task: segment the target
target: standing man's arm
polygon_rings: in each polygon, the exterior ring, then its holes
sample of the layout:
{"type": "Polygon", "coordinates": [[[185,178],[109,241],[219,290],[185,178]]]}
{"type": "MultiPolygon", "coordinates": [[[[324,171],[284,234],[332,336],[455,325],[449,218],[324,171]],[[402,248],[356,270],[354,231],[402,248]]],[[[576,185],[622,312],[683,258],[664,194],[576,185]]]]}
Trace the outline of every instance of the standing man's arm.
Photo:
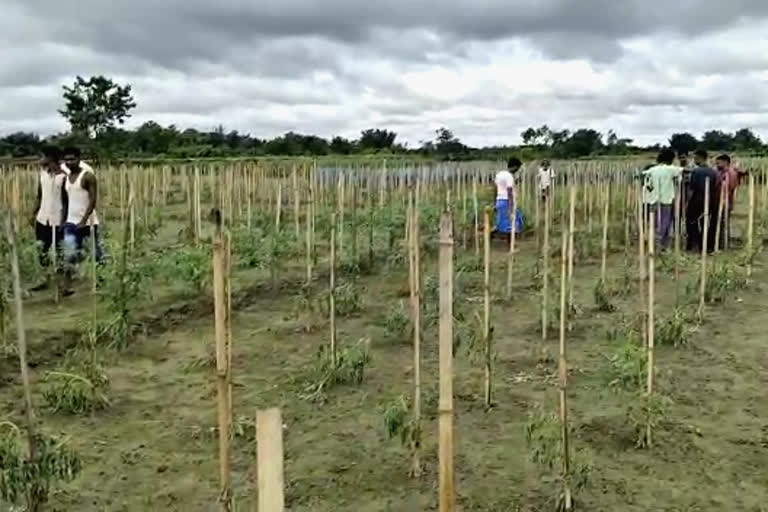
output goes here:
{"type": "MultiPolygon", "coordinates": [[[[66,192],[66,186],[62,185],[61,191],[62,197],[61,195],[62,205],[62,215],[60,223],[60,226],[63,226],[66,222],[68,214],[68,196],[66,192]]],[[[65,174],[65,180],[69,179],[65,174]]]]}
{"type": "Polygon", "coordinates": [[[96,205],[98,192],[97,181],[95,175],[88,171],[82,179],[82,187],[89,192],[89,203],[83,218],[79,221],[78,227],[83,227],[87,226],[87,222],[94,210],[96,205]]]}

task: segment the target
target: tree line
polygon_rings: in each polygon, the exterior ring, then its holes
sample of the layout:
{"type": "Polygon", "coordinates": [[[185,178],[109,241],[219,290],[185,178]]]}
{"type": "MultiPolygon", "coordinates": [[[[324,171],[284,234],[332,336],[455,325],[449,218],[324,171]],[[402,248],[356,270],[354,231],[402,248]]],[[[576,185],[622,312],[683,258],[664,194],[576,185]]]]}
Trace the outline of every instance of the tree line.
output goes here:
{"type": "MultiPolygon", "coordinates": [[[[34,133],[19,132],[0,137],[0,156],[22,158],[37,155],[44,144],[78,145],[93,157],[101,159],[142,158],[208,158],[273,156],[378,155],[420,156],[447,160],[502,159],[514,152],[524,158],[573,158],[607,155],[628,155],[661,149],[661,144],[646,146],[634,145],[632,139],[619,137],[613,130],[603,133],[589,128],[554,130],[546,126],[526,128],[520,135],[524,144],[477,148],[466,145],[449,129],[444,127],[437,130],[432,138],[422,141],[415,148],[399,141],[397,133],[388,129],[372,128],[364,130],[354,139],[338,136],[326,138],[315,135],[291,132],[269,139],[225,129],[222,124],[209,131],[202,131],[191,128],[183,129],[174,125],[166,126],[150,121],[131,131],[122,127],[136,105],[129,85],[120,85],[103,76],[87,78],[78,77],[72,86],[63,86],[64,108],[58,112],[70,123],[70,131],[43,138],[34,133]]],[[[699,138],[689,133],[674,133],[666,144],[678,152],[690,152],[700,147],[714,151],[764,153],[768,148],[750,128],[744,128],[732,133],[716,130],[707,131],[699,138]]]]}

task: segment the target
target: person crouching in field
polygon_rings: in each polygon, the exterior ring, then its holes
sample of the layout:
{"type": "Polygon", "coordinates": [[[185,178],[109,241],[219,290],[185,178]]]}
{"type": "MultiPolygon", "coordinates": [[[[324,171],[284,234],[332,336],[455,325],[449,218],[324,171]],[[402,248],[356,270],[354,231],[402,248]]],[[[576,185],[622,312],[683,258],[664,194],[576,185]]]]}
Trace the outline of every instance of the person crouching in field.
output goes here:
{"type": "Polygon", "coordinates": [[[516,158],[512,158],[508,160],[507,169],[498,172],[495,178],[496,200],[496,228],[493,234],[499,236],[504,236],[509,237],[513,228],[510,217],[510,212],[515,212],[516,201],[515,198],[515,174],[519,171],[522,166],[522,162],[516,158]]]}
{"type": "Polygon", "coordinates": [[[73,294],[72,283],[74,272],[82,257],[83,244],[86,239],[90,240],[92,226],[95,239],[95,260],[101,264],[103,257],[103,253],[98,228],[99,222],[96,210],[98,195],[98,189],[96,175],[92,169],[81,164],[80,158],[81,154],[79,148],[69,148],[64,151],[64,163],[68,171],[65,187],[68,199],[68,210],[66,220],[63,229],[63,245],[67,267],[65,285],[63,296],[69,296],[73,294]]]}
{"type": "Polygon", "coordinates": [[[646,173],[646,186],[648,194],[647,198],[651,213],[656,213],[656,242],[663,251],[669,247],[670,235],[674,217],[674,205],[679,182],[683,169],[674,165],[676,156],[674,151],[670,149],[662,149],[657,158],[657,164],[649,169],[646,173]]]}
{"type": "MultiPolygon", "coordinates": [[[[30,222],[35,226],[35,232],[39,250],[39,260],[42,267],[47,268],[51,263],[50,255],[54,239],[58,250],[62,236],[61,227],[64,223],[67,210],[67,197],[65,189],[66,174],[61,170],[61,152],[57,147],[49,146],[42,150],[41,168],[38,179],[38,190],[35,204],[30,222]]],[[[47,278],[44,282],[32,288],[32,291],[40,291],[45,289],[51,284],[47,278]]]]}

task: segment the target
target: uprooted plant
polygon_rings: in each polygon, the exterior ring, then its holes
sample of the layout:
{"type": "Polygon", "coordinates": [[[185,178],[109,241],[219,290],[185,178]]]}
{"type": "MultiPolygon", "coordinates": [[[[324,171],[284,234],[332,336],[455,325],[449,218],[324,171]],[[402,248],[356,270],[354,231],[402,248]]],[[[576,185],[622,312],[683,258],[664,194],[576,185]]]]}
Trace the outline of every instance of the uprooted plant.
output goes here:
{"type": "Polygon", "coordinates": [[[676,308],[668,314],[656,319],[655,334],[655,342],[659,345],[667,345],[677,347],[687,345],[689,340],[689,330],[687,326],[691,323],[691,319],[686,314],[684,310],[680,308],[676,308]]]}
{"type": "Polygon", "coordinates": [[[365,371],[371,360],[369,345],[371,340],[361,339],[355,345],[338,349],[334,353],[329,345],[322,345],[318,350],[315,360],[309,370],[308,382],[301,397],[313,401],[323,401],[326,397],[326,392],[335,386],[351,384],[360,384],[364,381],[365,371]]]}

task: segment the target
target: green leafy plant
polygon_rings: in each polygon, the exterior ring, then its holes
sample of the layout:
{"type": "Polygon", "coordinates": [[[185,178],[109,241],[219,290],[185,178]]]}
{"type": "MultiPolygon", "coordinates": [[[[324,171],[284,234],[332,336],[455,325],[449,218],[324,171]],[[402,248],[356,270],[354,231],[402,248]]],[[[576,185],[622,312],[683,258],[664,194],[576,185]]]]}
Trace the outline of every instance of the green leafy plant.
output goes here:
{"type": "Polygon", "coordinates": [[[553,501],[556,510],[565,510],[566,493],[575,493],[587,487],[592,468],[584,453],[579,451],[569,454],[570,468],[568,475],[563,475],[561,469],[564,452],[561,425],[557,415],[545,412],[538,407],[529,413],[525,427],[525,434],[530,460],[538,466],[545,475],[546,480],[557,483],[557,490],[554,494],[553,501]]]}
{"type": "Polygon", "coordinates": [[[601,279],[599,279],[596,284],[594,290],[594,298],[597,309],[603,312],[612,313],[616,311],[617,307],[611,302],[610,295],[605,282],[601,279]]]}
{"type": "Polygon", "coordinates": [[[675,308],[671,313],[656,320],[654,342],[660,345],[667,345],[677,347],[686,345],[689,340],[689,331],[687,327],[690,320],[681,308],[675,308]]]}
{"type": "Polygon", "coordinates": [[[165,252],[159,263],[159,271],[166,281],[179,281],[183,283],[187,292],[191,294],[199,294],[205,291],[212,281],[211,249],[205,245],[200,247],[185,247],[165,252]]]}
{"type": "Polygon", "coordinates": [[[633,428],[635,439],[635,444],[637,448],[647,448],[649,445],[647,433],[650,425],[651,431],[656,431],[664,422],[668,415],[669,408],[672,402],[669,398],[663,395],[656,393],[649,395],[645,392],[641,391],[632,396],[627,401],[626,417],[628,424],[633,428]]]}
{"type": "Polygon", "coordinates": [[[56,372],[47,372],[44,378],[45,386],[43,390],[43,397],[55,414],[60,412],[77,415],[90,413],[108,407],[110,402],[103,389],[108,382],[105,378],[103,383],[97,381],[95,382],[82,375],[72,373],[56,372]]]}
{"type": "Polygon", "coordinates": [[[336,313],[340,316],[350,316],[359,313],[363,310],[363,306],[362,293],[365,291],[351,283],[346,283],[336,288],[335,293],[335,301],[336,313]]]}
{"type": "Polygon", "coordinates": [[[398,436],[403,446],[411,446],[418,444],[420,436],[420,428],[413,420],[410,401],[404,396],[400,396],[385,407],[382,413],[385,428],[390,439],[398,436]]]}
{"type": "Polygon", "coordinates": [[[151,257],[142,255],[138,247],[132,251],[125,246],[118,246],[113,244],[111,253],[121,255],[110,260],[101,268],[102,294],[106,298],[108,317],[106,323],[102,326],[100,338],[108,338],[110,346],[122,349],[126,347],[133,334],[132,318],[136,307],[151,295],[150,283],[156,272],[156,268],[151,257]]]}
{"type": "Polygon", "coordinates": [[[716,261],[710,271],[707,280],[705,288],[705,300],[709,303],[720,303],[725,301],[730,293],[747,288],[749,284],[743,272],[739,267],[732,262],[728,261],[716,261]]]}
{"type": "Polygon", "coordinates": [[[321,401],[325,399],[325,394],[327,390],[339,385],[355,384],[359,385],[364,381],[365,370],[371,361],[371,357],[369,348],[370,340],[363,339],[353,346],[341,348],[337,348],[335,362],[330,346],[322,345],[318,350],[315,361],[309,370],[309,382],[305,387],[302,397],[312,401],[321,401]]]}
{"type": "Polygon", "coordinates": [[[644,347],[640,346],[634,334],[628,334],[621,343],[614,348],[612,353],[605,356],[607,363],[604,372],[608,385],[615,390],[632,392],[641,389],[647,377],[647,354],[644,347]]]}
{"type": "Polygon", "coordinates": [[[408,310],[405,305],[404,301],[400,300],[388,310],[384,317],[383,321],[386,337],[390,339],[402,342],[406,342],[410,341],[410,335],[413,329],[411,319],[408,310]]]}
{"type": "Polygon", "coordinates": [[[35,433],[31,441],[35,448],[33,456],[26,447],[27,437],[11,422],[1,422],[0,427],[0,500],[10,504],[25,505],[24,510],[31,512],[38,511],[48,500],[51,488],[58,482],[72,482],[82,470],[82,463],[77,453],[67,446],[67,439],[61,439],[49,436],[39,432],[35,433]]]}

